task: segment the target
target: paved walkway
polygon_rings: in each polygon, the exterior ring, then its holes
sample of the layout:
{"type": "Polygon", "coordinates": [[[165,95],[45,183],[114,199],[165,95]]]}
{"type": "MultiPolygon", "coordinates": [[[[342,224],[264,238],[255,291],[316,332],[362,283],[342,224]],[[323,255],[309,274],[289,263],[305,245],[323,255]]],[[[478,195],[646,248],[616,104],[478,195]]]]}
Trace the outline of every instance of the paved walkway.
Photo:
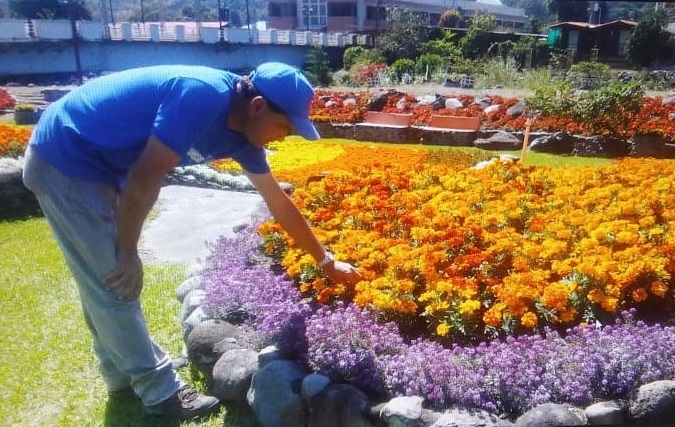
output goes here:
{"type": "Polygon", "coordinates": [[[260,194],[208,189],[171,185],[162,188],[156,205],[142,232],[139,248],[143,262],[148,265],[159,265],[173,263],[184,263],[189,267],[203,262],[210,253],[208,245],[215,242],[222,235],[233,236],[236,228],[248,223],[251,216],[261,212],[268,212],[260,194]]]}

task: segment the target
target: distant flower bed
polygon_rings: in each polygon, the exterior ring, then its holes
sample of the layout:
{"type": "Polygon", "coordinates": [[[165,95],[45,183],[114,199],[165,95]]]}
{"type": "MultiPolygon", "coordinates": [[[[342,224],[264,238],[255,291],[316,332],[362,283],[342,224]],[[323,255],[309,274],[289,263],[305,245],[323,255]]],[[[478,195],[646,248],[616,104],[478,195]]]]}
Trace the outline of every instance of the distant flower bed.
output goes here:
{"type": "Polygon", "coordinates": [[[384,319],[395,320],[406,333],[416,336],[433,336],[441,342],[476,342],[495,337],[541,332],[546,327],[561,329],[615,318],[621,310],[636,308],[647,315],[670,316],[673,312],[673,274],[675,270],[675,196],[672,191],[675,166],[672,162],[644,159],[623,159],[601,168],[532,168],[516,164],[492,166],[482,170],[460,169],[446,165],[391,165],[329,174],[323,179],[296,190],[292,196],[323,242],[336,254],[336,258],[359,266],[365,278],[353,288],[328,283],[309,255],[294,246],[277,223],[269,222],[261,226],[267,253],[275,255],[302,292],[322,304],[340,300],[376,310],[384,319]]]}
{"type": "Polygon", "coordinates": [[[636,320],[634,311],[616,313],[616,319],[606,326],[582,325],[568,330],[563,334],[544,328],[537,334],[487,341],[478,345],[453,345],[446,347],[425,338],[410,341],[403,336],[395,323],[383,321],[378,313],[349,304],[321,305],[307,300],[287,276],[275,274],[265,263],[259,248],[262,241],[252,225],[231,238],[221,238],[214,247],[202,274],[207,293],[205,307],[210,312],[241,325],[241,342],[256,348],[274,344],[287,354],[296,356],[311,369],[329,376],[335,381],[345,381],[365,391],[375,400],[406,395],[422,395],[432,407],[440,408],[455,404],[477,407],[514,417],[539,404],[549,402],[586,405],[600,399],[624,398],[639,385],[675,376],[675,329],[657,324],[650,325],[636,320]]]}
{"type": "Polygon", "coordinates": [[[7,110],[12,109],[14,108],[16,104],[16,100],[4,89],[0,88],[0,110],[7,110]]]}
{"type": "Polygon", "coordinates": [[[27,127],[0,123],[0,157],[6,156],[7,157],[17,157],[23,153],[31,135],[31,129],[27,127]]]}
{"type": "MultiPolygon", "coordinates": [[[[268,160],[275,175],[279,180],[303,187],[309,180],[318,177],[328,171],[355,170],[364,170],[364,174],[372,168],[395,164],[404,169],[418,167],[423,164],[452,164],[458,167],[466,167],[493,156],[489,151],[484,153],[455,150],[428,150],[423,148],[397,147],[382,145],[346,143],[329,139],[309,143],[298,137],[290,137],[283,141],[271,144],[269,150],[268,160]]],[[[221,172],[241,171],[240,165],[231,160],[220,160],[212,162],[212,166],[221,172]]]]}
{"type": "MultiPolygon", "coordinates": [[[[675,122],[668,117],[675,112],[675,105],[662,103],[662,99],[658,97],[644,97],[642,107],[635,115],[622,110],[614,114],[607,114],[607,117],[596,117],[589,122],[578,121],[567,115],[558,114],[547,116],[539,115],[532,124],[532,130],[552,132],[565,131],[569,133],[592,135],[603,133],[605,129],[618,129],[625,132],[625,136],[631,136],[637,132],[653,132],[675,141],[675,122]],[[627,120],[629,124],[626,130],[620,120],[627,120]],[[602,119],[603,123],[597,124],[602,119]]],[[[481,96],[481,101],[496,108],[486,112],[474,96],[468,95],[455,95],[447,97],[456,99],[464,106],[460,108],[436,108],[428,104],[420,104],[414,96],[390,90],[381,111],[399,113],[412,113],[414,125],[428,125],[432,115],[447,115],[481,117],[485,128],[512,131],[524,131],[528,114],[508,115],[507,110],[523,100],[516,98],[508,98],[492,95],[481,96]]],[[[317,122],[346,123],[356,123],[364,120],[368,102],[372,102],[373,96],[367,92],[343,92],[320,90],[312,103],[310,113],[313,120],[317,122]]]]}

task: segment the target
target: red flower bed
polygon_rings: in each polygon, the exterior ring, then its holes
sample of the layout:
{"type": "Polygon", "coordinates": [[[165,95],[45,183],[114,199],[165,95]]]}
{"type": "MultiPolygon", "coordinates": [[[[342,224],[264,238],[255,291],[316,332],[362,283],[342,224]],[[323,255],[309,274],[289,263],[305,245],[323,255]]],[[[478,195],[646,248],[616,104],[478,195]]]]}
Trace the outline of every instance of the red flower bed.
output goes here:
{"type": "MultiPolygon", "coordinates": [[[[512,131],[524,131],[526,122],[525,115],[514,117],[507,114],[507,110],[519,102],[519,98],[506,98],[496,95],[486,96],[490,104],[500,106],[496,111],[485,114],[482,107],[475,103],[475,98],[470,95],[462,95],[454,96],[466,107],[458,109],[441,108],[436,110],[430,105],[420,105],[414,96],[393,91],[388,94],[382,111],[394,113],[413,113],[413,125],[428,125],[432,114],[477,117],[481,117],[484,128],[512,131]]],[[[368,103],[372,96],[369,92],[341,92],[326,90],[319,90],[311,106],[310,115],[315,122],[352,123],[363,121],[368,103]]],[[[669,120],[669,115],[675,113],[675,106],[663,104],[661,98],[645,97],[642,110],[633,119],[627,134],[631,136],[636,133],[655,133],[675,142],[675,121],[669,120]]],[[[575,134],[593,135],[588,123],[580,123],[566,117],[536,117],[532,124],[531,130],[548,132],[563,131],[575,134]]]]}
{"type": "Polygon", "coordinates": [[[16,102],[14,98],[5,90],[4,89],[0,89],[0,110],[4,110],[13,109],[16,104],[16,102]]]}

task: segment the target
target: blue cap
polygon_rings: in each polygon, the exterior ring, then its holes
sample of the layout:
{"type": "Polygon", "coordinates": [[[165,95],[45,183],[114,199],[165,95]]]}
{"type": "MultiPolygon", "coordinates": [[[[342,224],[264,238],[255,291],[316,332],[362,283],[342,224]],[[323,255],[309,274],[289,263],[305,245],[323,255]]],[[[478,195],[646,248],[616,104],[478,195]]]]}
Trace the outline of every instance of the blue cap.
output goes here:
{"type": "Polygon", "coordinates": [[[311,84],[299,70],[286,64],[277,62],[268,62],[260,65],[250,75],[251,82],[260,94],[272,103],[282,109],[292,124],[296,132],[308,140],[316,140],[321,137],[315,127],[309,119],[309,110],[314,94],[311,84]]]}

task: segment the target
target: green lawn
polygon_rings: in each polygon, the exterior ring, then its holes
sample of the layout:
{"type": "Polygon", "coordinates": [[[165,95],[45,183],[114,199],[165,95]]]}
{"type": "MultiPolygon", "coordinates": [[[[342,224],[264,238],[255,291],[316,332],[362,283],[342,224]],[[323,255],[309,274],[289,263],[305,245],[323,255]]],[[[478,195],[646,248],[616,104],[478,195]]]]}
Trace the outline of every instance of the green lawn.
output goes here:
{"type": "MultiPolygon", "coordinates": [[[[0,331],[0,392],[4,402],[0,407],[0,426],[155,426],[180,425],[161,418],[146,415],[136,400],[107,406],[107,393],[90,346],[90,336],[83,319],[76,289],[44,218],[31,219],[0,222],[0,282],[3,286],[0,302],[0,331]]],[[[149,327],[155,340],[174,356],[180,355],[182,341],[178,315],[181,306],[175,297],[175,289],[182,281],[185,270],[182,266],[147,268],[145,289],[142,298],[149,327]]],[[[242,416],[225,408],[218,415],[205,420],[184,425],[239,427],[256,425],[242,416]]],[[[199,386],[198,379],[193,378],[189,369],[183,369],[180,374],[185,380],[199,386]]]]}

